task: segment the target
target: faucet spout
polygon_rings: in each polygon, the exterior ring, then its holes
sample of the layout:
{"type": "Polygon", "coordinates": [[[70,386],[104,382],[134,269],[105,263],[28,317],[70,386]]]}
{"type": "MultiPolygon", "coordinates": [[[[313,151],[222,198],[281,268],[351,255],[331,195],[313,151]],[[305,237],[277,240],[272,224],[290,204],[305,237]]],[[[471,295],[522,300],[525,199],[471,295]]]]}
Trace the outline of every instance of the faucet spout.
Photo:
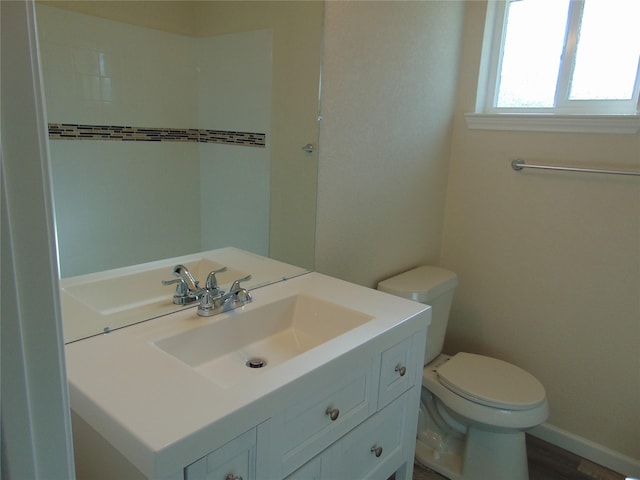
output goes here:
{"type": "Polygon", "coordinates": [[[180,277],[189,292],[195,292],[200,290],[199,286],[197,281],[193,275],[186,266],[179,264],[174,267],[173,272],[174,275],[180,277]]]}
{"type": "Polygon", "coordinates": [[[199,301],[205,289],[200,288],[198,282],[186,266],[179,264],[173,268],[173,275],[179,277],[171,280],[164,280],[161,282],[165,285],[176,284],[176,289],[173,298],[173,303],[179,305],[187,305],[199,301]]]}

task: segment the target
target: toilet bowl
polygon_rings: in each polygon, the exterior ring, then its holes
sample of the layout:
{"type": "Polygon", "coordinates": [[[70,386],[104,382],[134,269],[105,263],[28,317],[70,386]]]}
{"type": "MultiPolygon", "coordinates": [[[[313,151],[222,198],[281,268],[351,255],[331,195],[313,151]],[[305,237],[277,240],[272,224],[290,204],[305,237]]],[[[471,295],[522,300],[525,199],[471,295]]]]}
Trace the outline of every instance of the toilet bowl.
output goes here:
{"type": "Polygon", "coordinates": [[[548,405],[544,388],[535,377],[519,367],[495,358],[464,352],[449,356],[441,353],[454,289],[457,285],[457,275],[439,267],[422,266],[379,283],[377,289],[432,305],[432,323],[428,328],[416,448],[416,461],[454,480],[528,480],[528,472],[524,432],[544,422],[548,416],[548,405]]]}

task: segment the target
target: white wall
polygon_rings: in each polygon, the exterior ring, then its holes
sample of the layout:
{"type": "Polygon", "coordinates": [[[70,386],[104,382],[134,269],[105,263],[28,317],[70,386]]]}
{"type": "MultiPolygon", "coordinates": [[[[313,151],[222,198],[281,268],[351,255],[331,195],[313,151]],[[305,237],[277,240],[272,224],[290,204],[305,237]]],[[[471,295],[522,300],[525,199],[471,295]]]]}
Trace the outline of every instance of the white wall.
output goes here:
{"type": "Polygon", "coordinates": [[[326,2],[325,7],[325,28],[322,91],[322,120],[321,124],[316,246],[316,270],[364,285],[375,286],[379,280],[422,263],[437,261],[440,253],[450,142],[450,131],[464,4],[460,2],[429,1],[425,2],[326,2]]]}
{"type": "MultiPolygon", "coordinates": [[[[595,441],[594,450],[610,450],[611,456],[629,456],[639,470],[622,473],[640,475],[640,303],[640,182],[638,178],[552,172],[512,171],[509,164],[514,157],[541,163],[575,164],[595,167],[640,169],[640,135],[575,134],[477,131],[468,130],[462,114],[473,111],[486,2],[468,2],[454,128],[441,264],[460,274],[460,285],[456,293],[445,348],[450,352],[465,350],[488,354],[514,362],[537,376],[547,389],[550,406],[549,430],[539,433],[572,449],[595,441]],[[563,432],[580,438],[568,441],[563,432]]],[[[623,457],[618,465],[630,465],[627,461],[623,457]]]]}
{"type": "Polygon", "coordinates": [[[636,477],[640,456],[640,269],[640,182],[632,177],[605,177],[555,173],[512,172],[509,163],[512,158],[640,169],[640,136],[468,131],[463,114],[474,110],[486,2],[458,2],[326,2],[325,35],[316,261],[319,271],[372,287],[382,278],[421,263],[439,263],[460,274],[445,350],[452,353],[461,350],[489,354],[515,363],[537,375],[548,390],[551,412],[549,424],[536,434],[636,477]],[[459,81],[455,111],[452,105],[456,77],[459,81]],[[460,36],[463,40],[459,72],[457,50],[460,36]]]}

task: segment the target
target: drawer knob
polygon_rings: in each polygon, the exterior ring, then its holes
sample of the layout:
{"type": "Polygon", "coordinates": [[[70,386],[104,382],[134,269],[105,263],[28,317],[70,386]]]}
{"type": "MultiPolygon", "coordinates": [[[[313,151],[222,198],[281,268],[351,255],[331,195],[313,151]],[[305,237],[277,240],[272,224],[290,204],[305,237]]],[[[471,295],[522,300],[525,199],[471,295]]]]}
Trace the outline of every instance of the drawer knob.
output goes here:
{"type": "Polygon", "coordinates": [[[236,476],[232,473],[228,473],[225,477],[225,479],[223,480],[243,480],[243,477],[241,476],[236,476]]]}
{"type": "Polygon", "coordinates": [[[325,413],[328,415],[329,415],[330,419],[333,421],[337,420],[339,416],[339,409],[328,406],[325,413]]]}
{"type": "Polygon", "coordinates": [[[380,446],[374,444],[374,446],[372,446],[370,451],[375,454],[376,457],[380,457],[381,456],[383,452],[383,448],[380,446]]]}
{"type": "Polygon", "coordinates": [[[395,371],[399,373],[400,376],[404,376],[406,373],[406,367],[401,364],[397,364],[395,368],[395,371]]]}

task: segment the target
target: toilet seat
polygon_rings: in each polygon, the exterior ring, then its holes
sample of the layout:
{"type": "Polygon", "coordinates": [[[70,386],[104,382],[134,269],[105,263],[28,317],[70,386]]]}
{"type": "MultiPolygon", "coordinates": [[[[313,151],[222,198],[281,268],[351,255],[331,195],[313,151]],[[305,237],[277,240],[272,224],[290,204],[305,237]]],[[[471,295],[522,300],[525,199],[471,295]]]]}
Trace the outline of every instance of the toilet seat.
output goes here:
{"type": "Polygon", "coordinates": [[[478,404],[505,410],[525,410],[533,408],[545,402],[546,396],[544,387],[534,376],[514,365],[491,357],[462,352],[453,356],[435,369],[440,383],[448,389],[460,396],[478,404]]]}

